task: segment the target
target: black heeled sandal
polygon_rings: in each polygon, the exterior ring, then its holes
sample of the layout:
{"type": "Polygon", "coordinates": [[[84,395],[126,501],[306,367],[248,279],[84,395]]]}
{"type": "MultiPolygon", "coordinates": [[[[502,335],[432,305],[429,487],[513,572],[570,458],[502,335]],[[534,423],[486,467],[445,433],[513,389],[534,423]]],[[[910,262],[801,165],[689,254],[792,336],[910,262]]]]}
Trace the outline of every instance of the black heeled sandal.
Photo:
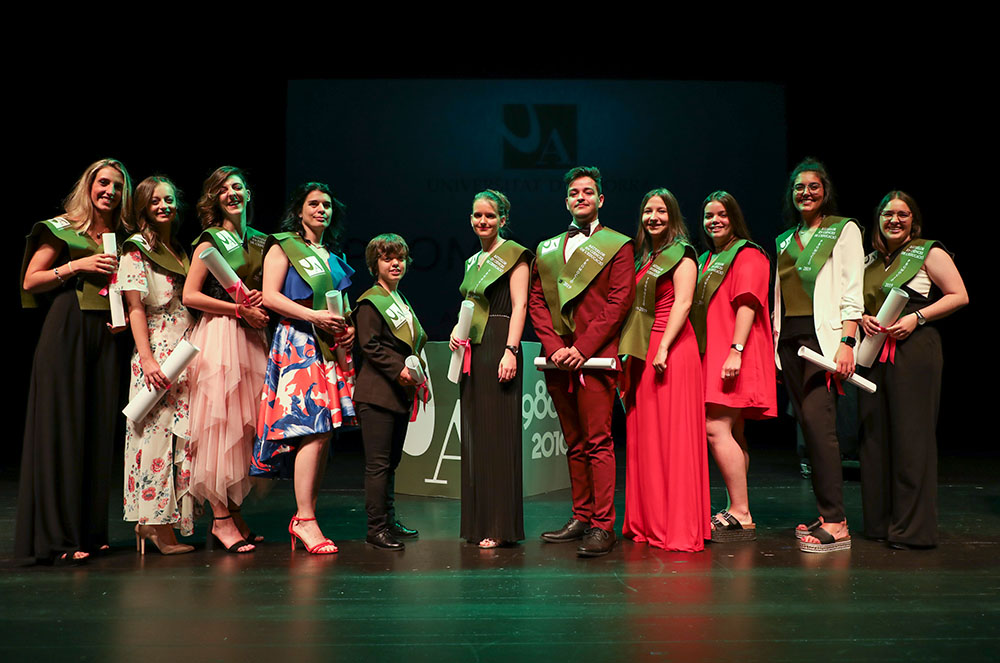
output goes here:
{"type": "MultiPolygon", "coordinates": [[[[257,533],[247,527],[248,533],[244,539],[249,543],[254,545],[261,543],[265,540],[264,536],[257,533]]],[[[237,513],[241,513],[241,508],[234,509],[229,509],[230,514],[237,513]]],[[[246,526],[245,519],[244,521],[243,521],[246,526]]],[[[242,515],[241,518],[242,521],[242,515]]]]}
{"type": "MultiPolygon", "coordinates": [[[[206,549],[213,552],[216,544],[229,553],[242,554],[246,554],[254,552],[255,548],[243,551],[239,548],[254,544],[243,539],[241,539],[228,547],[218,538],[210,527],[206,541],[206,549]]],[[[213,517],[213,521],[232,519],[232,514],[222,517],[213,517]]]]}

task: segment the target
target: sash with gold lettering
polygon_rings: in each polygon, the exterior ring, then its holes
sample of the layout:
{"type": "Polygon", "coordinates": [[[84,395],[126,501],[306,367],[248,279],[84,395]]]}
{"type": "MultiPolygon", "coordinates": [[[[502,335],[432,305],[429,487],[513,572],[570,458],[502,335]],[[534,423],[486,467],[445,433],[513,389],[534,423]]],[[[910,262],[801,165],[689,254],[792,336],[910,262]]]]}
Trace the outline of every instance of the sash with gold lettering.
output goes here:
{"type": "Polygon", "coordinates": [[[528,249],[518,243],[508,240],[502,243],[479,267],[478,260],[481,252],[474,255],[465,262],[465,275],[460,286],[460,291],[464,298],[472,302],[474,307],[469,337],[469,341],[475,345],[481,342],[489,314],[489,302],[485,294],[486,289],[511,269],[528,249]]]}
{"type": "Polygon", "coordinates": [[[576,249],[568,261],[564,262],[564,249],[567,232],[538,244],[536,260],[545,300],[548,306],[554,330],[558,335],[565,335],[575,331],[575,322],[572,315],[571,305],[573,300],[585,291],[591,282],[622,247],[631,241],[629,237],[602,226],[576,249]]]}
{"type": "MultiPolygon", "coordinates": [[[[835,216],[826,216],[796,260],[795,265],[797,275],[803,288],[811,300],[814,298],[815,284],[818,273],[832,253],[841,233],[849,222],[857,223],[857,219],[835,216]]],[[[783,253],[791,241],[795,241],[795,234],[799,228],[792,228],[776,238],[777,252],[779,256],[783,253]]]]}
{"type": "Polygon", "coordinates": [[[877,314],[889,292],[894,288],[903,286],[916,276],[923,265],[932,247],[936,245],[943,247],[937,240],[913,239],[897,255],[887,268],[884,262],[885,256],[874,251],[866,257],[866,266],[864,274],[864,292],[865,310],[871,315],[877,314]]]}
{"type": "Polygon", "coordinates": [[[702,356],[705,352],[707,340],[707,309],[712,298],[724,279],[738,252],[745,247],[749,246],[764,253],[763,249],[749,240],[739,239],[730,247],[716,256],[709,266],[705,268],[706,263],[712,254],[708,252],[703,253],[698,259],[699,275],[694,299],[689,317],[698,340],[699,350],[702,356]]]}
{"type": "MultiPolygon", "coordinates": [[[[57,241],[66,245],[70,260],[76,260],[103,252],[103,247],[86,235],[76,232],[69,220],[61,217],[35,223],[26,239],[26,248],[22,263],[20,283],[21,287],[21,302],[23,308],[34,308],[39,306],[35,296],[22,288],[28,265],[38,246],[40,237],[44,231],[48,231],[57,241]]],[[[80,310],[110,310],[109,300],[101,293],[107,291],[109,280],[108,275],[93,273],[73,275],[76,279],[74,286],[80,310]]]]}
{"type": "MultiPolygon", "coordinates": [[[[313,294],[312,305],[313,310],[327,310],[326,293],[330,290],[344,290],[351,284],[350,275],[355,273],[343,260],[332,253],[327,262],[309,246],[301,236],[293,232],[273,234],[267,241],[267,247],[277,242],[295,271],[311,289],[313,294]]],[[[336,345],[336,339],[318,329],[314,329],[314,335],[324,357],[331,361],[335,359],[335,354],[332,348],[336,345]]]]}
{"type": "Polygon", "coordinates": [[[123,253],[128,250],[130,246],[138,250],[149,260],[166,271],[185,277],[189,268],[189,261],[188,256],[182,253],[180,261],[172,254],[162,242],[154,252],[141,233],[135,233],[123,242],[122,249],[123,253]]]}
{"type": "Polygon", "coordinates": [[[633,356],[645,362],[655,315],[655,300],[658,280],[666,275],[686,256],[695,259],[695,249],[682,238],[677,238],[674,242],[657,255],[636,287],[636,300],[623,326],[618,351],[619,355],[633,356]]]}

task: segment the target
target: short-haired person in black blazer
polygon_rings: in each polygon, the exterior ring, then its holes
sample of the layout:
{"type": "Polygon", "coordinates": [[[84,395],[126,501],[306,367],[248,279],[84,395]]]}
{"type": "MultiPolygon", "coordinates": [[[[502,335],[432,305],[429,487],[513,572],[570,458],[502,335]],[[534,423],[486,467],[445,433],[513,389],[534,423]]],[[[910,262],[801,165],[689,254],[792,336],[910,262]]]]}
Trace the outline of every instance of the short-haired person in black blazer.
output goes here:
{"type": "Polygon", "coordinates": [[[365,491],[368,528],[366,542],[379,549],[402,550],[405,545],[398,539],[415,537],[419,533],[402,525],[396,518],[394,507],[394,473],[401,459],[406,431],[418,392],[418,386],[403,362],[411,355],[418,355],[427,337],[406,299],[396,288],[411,261],[407,244],[402,237],[389,233],[372,238],[366,249],[366,264],[377,283],[360,297],[354,314],[360,361],[354,396],[361,427],[366,460],[365,475],[365,491]]]}

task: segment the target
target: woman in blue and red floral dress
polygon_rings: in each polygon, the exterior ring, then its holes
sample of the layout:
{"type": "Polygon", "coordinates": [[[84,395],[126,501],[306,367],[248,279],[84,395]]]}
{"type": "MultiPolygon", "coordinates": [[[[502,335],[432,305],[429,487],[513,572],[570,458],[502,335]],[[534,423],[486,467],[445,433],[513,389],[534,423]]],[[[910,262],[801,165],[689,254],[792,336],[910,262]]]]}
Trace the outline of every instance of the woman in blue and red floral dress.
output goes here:
{"type": "MultiPolygon", "coordinates": [[[[282,316],[270,349],[250,475],[276,477],[293,475],[297,512],[288,526],[293,548],[297,537],[311,554],[330,554],[338,551],[334,542],[324,536],[316,521],[315,509],[331,434],[336,427],[355,424],[352,399],[353,369],[349,352],[355,333],[342,316],[327,311],[327,292],[347,290],[354,272],[337,252],[344,208],[324,183],[310,182],[295,189],[280,228],[284,231],[270,238],[264,261],[263,297],[265,306],[282,316]]],[[[341,299],[342,311],[347,312],[346,297],[341,299]]]]}

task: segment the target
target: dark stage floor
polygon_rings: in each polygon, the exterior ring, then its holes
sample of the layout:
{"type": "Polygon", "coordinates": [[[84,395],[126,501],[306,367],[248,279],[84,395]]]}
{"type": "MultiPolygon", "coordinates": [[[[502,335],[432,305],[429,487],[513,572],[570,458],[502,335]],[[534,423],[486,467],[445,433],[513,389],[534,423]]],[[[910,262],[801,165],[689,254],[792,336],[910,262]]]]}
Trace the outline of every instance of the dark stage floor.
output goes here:
{"type": "MultiPolygon", "coordinates": [[[[341,553],[323,557],[290,551],[285,529],[294,505],[290,484],[280,484],[264,498],[247,502],[243,514],[270,539],[250,556],[198,551],[175,557],[134,553],[130,528],[115,510],[112,520],[113,553],[78,568],[13,568],[6,563],[0,572],[0,661],[195,661],[484,660],[610,661],[837,660],[997,660],[1000,640],[1000,484],[993,461],[942,459],[941,546],[931,551],[896,551],[860,538],[860,496],[857,482],[846,484],[847,511],[856,529],[852,552],[817,555],[800,554],[790,528],[815,512],[808,483],[799,479],[792,454],[764,451],[753,455],[751,497],[760,540],[749,544],[711,545],[701,554],[670,553],[625,541],[604,559],[577,559],[573,544],[547,545],[535,538],[540,531],[561,525],[569,514],[568,490],[531,498],[524,504],[528,540],[515,548],[482,551],[458,540],[459,502],[399,496],[399,513],[422,536],[398,554],[365,547],[360,457],[352,451],[334,458],[320,499],[321,521],[341,553]]],[[[17,477],[7,474],[0,480],[0,557],[10,560],[17,477]]],[[[721,481],[713,473],[713,506],[725,505],[721,481]]],[[[621,515],[624,483],[619,481],[618,506],[621,515]]]]}

